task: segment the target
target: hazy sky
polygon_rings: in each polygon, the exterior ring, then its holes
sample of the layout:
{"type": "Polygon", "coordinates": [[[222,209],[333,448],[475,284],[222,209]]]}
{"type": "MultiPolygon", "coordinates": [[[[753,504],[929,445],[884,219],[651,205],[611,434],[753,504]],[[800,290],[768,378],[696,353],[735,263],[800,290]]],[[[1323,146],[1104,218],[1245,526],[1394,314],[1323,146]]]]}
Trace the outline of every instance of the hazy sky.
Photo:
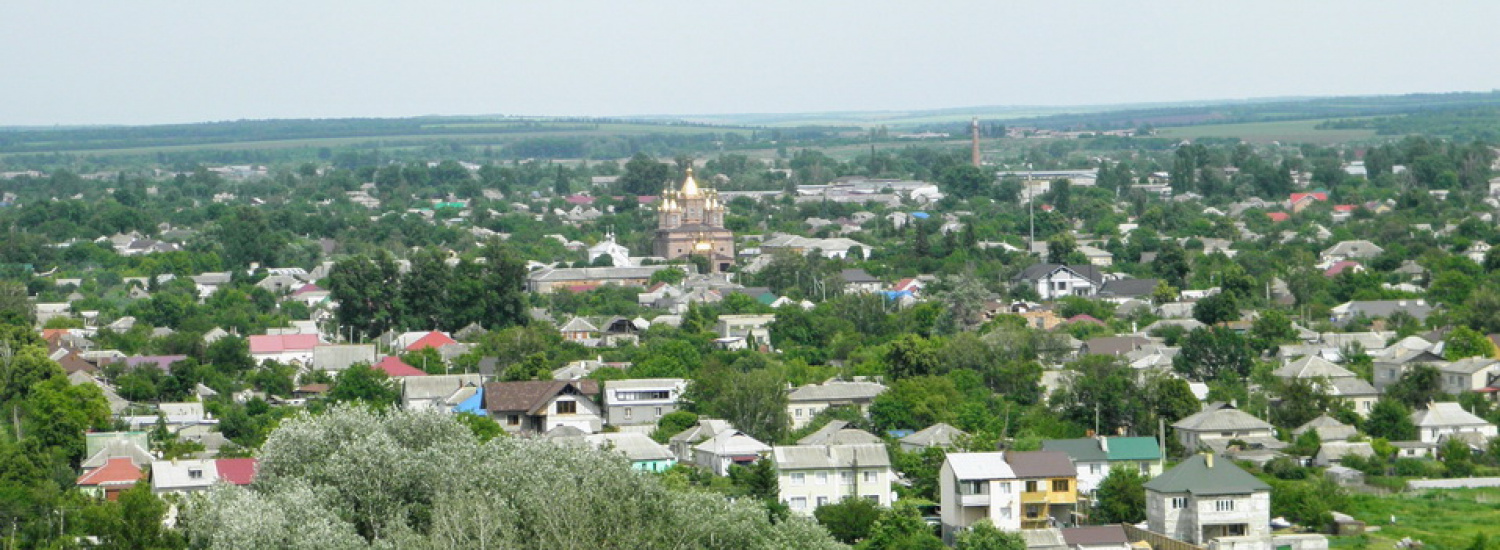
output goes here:
{"type": "Polygon", "coordinates": [[[1272,1],[875,1],[759,0],[751,2],[701,1],[317,1],[0,0],[0,125],[186,122],[262,118],[411,116],[433,114],[605,115],[897,110],[992,105],[1077,105],[1305,95],[1386,94],[1500,89],[1500,2],[1272,1]]]}

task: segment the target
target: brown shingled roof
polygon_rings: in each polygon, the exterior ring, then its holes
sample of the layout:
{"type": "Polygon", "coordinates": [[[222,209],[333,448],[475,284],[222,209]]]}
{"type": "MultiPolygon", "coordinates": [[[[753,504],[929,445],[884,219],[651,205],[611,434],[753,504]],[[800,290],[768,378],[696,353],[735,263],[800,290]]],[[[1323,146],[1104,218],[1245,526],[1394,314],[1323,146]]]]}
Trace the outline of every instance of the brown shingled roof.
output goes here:
{"type": "Polygon", "coordinates": [[[1030,451],[1026,452],[1006,452],[1004,456],[1006,461],[1011,467],[1017,477],[1022,478],[1076,477],[1077,471],[1072,461],[1065,452],[1057,451],[1030,451]]]}
{"type": "Polygon", "coordinates": [[[528,414],[533,414],[548,403],[554,397],[564,392],[566,388],[571,387],[578,393],[591,398],[597,396],[600,391],[597,381],[589,379],[558,381],[551,380],[507,382],[493,382],[484,385],[484,407],[488,412],[502,412],[523,411],[528,414]]]}

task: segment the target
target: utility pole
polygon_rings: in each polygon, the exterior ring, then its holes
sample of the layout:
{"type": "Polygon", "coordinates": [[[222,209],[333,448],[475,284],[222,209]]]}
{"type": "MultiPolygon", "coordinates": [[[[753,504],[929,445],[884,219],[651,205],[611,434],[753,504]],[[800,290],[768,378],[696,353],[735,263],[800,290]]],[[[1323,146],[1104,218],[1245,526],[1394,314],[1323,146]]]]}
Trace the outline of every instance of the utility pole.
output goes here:
{"type": "Polygon", "coordinates": [[[1035,248],[1034,202],[1035,198],[1032,188],[1032,166],[1029,162],[1027,165],[1027,177],[1025,185],[1025,190],[1027,198],[1030,228],[1028,246],[1028,254],[1032,252],[1035,248]]]}

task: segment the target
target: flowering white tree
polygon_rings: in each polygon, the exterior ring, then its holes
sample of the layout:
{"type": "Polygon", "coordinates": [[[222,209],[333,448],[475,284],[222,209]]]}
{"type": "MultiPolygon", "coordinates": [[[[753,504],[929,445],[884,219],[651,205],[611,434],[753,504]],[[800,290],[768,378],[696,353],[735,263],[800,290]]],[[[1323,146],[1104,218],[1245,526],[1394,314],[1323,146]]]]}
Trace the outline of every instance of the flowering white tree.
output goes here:
{"type": "Polygon", "coordinates": [[[502,437],[481,444],[453,417],[434,412],[379,412],[353,406],[338,406],[319,416],[302,416],[284,423],[263,445],[257,481],[248,489],[223,486],[191,501],[183,520],[193,546],[203,548],[534,548],[538,549],[629,548],[841,548],[820,526],[799,517],[772,524],[764,505],[744,499],[733,503],[716,494],[668,490],[652,475],[631,470],[624,458],[612,453],[502,437]]]}

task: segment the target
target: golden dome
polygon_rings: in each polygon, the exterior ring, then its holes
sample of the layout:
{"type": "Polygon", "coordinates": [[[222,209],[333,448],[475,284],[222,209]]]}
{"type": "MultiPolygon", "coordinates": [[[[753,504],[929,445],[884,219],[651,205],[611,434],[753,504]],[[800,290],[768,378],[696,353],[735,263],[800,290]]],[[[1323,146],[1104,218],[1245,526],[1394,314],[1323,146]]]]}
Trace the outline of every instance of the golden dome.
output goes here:
{"type": "Polygon", "coordinates": [[[681,187],[681,194],[685,197],[697,197],[701,193],[693,176],[693,172],[691,167],[688,167],[686,171],[686,177],[681,187]]]}

